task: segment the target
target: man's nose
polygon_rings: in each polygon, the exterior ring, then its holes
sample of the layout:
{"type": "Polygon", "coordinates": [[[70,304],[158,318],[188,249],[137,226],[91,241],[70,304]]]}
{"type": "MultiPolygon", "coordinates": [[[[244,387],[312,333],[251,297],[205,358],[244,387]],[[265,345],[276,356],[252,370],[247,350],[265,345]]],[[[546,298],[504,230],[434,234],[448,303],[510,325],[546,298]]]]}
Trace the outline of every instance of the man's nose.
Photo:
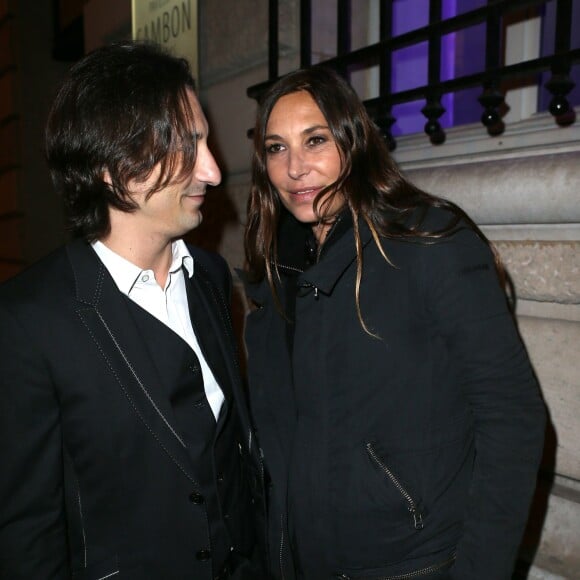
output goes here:
{"type": "Polygon", "coordinates": [[[213,155],[208,147],[198,148],[194,173],[197,180],[209,184],[207,185],[217,186],[221,181],[221,172],[213,155]]]}

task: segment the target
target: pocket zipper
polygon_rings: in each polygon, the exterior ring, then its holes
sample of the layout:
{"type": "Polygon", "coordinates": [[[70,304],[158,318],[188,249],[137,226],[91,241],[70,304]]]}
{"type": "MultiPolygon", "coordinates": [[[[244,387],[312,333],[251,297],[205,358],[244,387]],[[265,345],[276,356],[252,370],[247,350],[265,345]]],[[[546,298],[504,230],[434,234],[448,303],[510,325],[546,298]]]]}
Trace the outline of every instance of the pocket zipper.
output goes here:
{"type": "Polygon", "coordinates": [[[411,514],[413,518],[413,525],[415,529],[420,530],[424,528],[422,514],[412,497],[403,486],[397,478],[378,455],[374,449],[372,443],[367,443],[366,448],[368,453],[372,459],[387,476],[408,504],[408,510],[411,514]]]}
{"type": "Polygon", "coordinates": [[[370,577],[353,577],[343,573],[336,576],[337,580],[406,580],[427,575],[445,568],[454,562],[456,556],[454,553],[452,556],[443,562],[435,564],[410,572],[388,576],[370,577]]]}

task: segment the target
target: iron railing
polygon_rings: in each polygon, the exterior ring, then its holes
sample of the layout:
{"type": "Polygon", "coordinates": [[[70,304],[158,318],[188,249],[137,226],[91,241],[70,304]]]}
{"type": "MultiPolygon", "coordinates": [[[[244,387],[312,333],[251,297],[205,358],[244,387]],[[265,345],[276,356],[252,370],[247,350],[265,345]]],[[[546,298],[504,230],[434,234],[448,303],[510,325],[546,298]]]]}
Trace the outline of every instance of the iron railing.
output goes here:
{"type": "MultiPolygon", "coordinates": [[[[348,79],[349,69],[379,66],[379,96],[363,101],[371,116],[383,132],[392,149],[396,145],[390,129],[396,121],[391,112],[394,105],[425,99],[425,105],[421,110],[426,120],[424,129],[433,144],[443,143],[446,135],[439,121],[445,110],[440,100],[444,94],[480,86],[482,90],[478,100],[482,108],[481,121],[491,136],[501,134],[504,129],[501,112],[505,104],[502,82],[516,80],[547,72],[552,75],[544,85],[551,94],[549,110],[559,125],[565,126],[575,122],[576,114],[566,98],[575,85],[570,76],[571,65],[580,62],[580,49],[571,49],[573,0],[557,0],[554,49],[552,54],[507,66],[503,65],[503,55],[501,50],[502,22],[509,15],[525,9],[540,9],[551,0],[488,0],[485,6],[446,19],[442,17],[442,0],[430,0],[428,25],[397,36],[392,35],[393,0],[380,0],[380,41],[354,50],[350,50],[350,11],[353,4],[352,0],[337,0],[337,56],[315,64],[331,67],[348,79]],[[482,23],[486,23],[485,54],[485,66],[483,71],[446,80],[441,80],[441,40],[443,36],[482,23]],[[391,80],[391,55],[394,51],[421,43],[428,42],[428,85],[392,93],[391,80]]],[[[258,100],[267,88],[279,77],[278,12],[278,0],[269,0],[269,21],[268,80],[247,88],[248,97],[258,100]]],[[[300,0],[300,67],[312,67],[312,0],[300,0]]]]}

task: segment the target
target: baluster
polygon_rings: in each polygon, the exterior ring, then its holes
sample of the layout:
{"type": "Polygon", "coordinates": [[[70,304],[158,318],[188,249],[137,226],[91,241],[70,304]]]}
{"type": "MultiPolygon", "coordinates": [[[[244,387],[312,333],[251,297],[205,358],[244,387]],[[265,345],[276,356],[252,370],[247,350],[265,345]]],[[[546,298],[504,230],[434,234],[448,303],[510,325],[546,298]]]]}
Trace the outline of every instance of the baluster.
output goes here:
{"type": "MultiPolygon", "coordinates": [[[[427,95],[426,104],[421,110],[427,121],[424,127],[424,131],[429,137],[432,144],[440,144],[444,142],[446,137],[443,129],[440,124],[439,119],[444,113],[445,109],[441,103],[441,93],[438,88],[440,84],[441,58],[441,37],[439,32],[435,30],[429,34],[428,47],[428,76],[429,94],[427,95]]],[[[442,0],[430,0],[429,7],[429,24],[432,26],[441,21],[442,13],[442,0]]]]}
{"type": "Polygon", "coordinates": [[[275,80],[278,76],[279,46],[278,32],[279,28],[279,23],[278,0],[269,0],[268,9],[268,77],[270,81],[275,80]]]}
{"type": "MultiPolygon", "coordinates": [[[[380,53],[379,62],[379,95],[382,99],[377,112],[375,120],[384,137],[390,151],[396,150],[396,142],[392,134],[392,126],[396,121],[392,114],[392,106],[386,102],[386,98],[391,92],[392,88],[391,79],[392,69],[391,65],[392,61],[392,52],[388,52],[383,49],[380,53]]],[[[380,7],[380,40],[387,40],[391,38],[393,25],[392,18],[392,0],[381,0],[380,7]]]]}
{"type": "Polygon", "coordinates": [[[491,136],[502,134],[505,128],[499,109],[504,105],[505,99],[503,92],[499,88],[498,74],[501,64],[501,39],[500,35],[501,17],[499,9],[494,4],[496,0],[488,0],[488,15],[486,21],[486,80],[484,81],[483,92],[477,101],[485,108],[480,120],[485,127],[491,136]]]}
{"type": "Polygon", "coordinates": [[[311,13],[312,9],[311,4],[311,0],[301,0],[300,5],[300,67],[305,68],[310,67],[312,63],[312,40],[311,13]]]}
{"type": "Polygon", "coordinates": [[[575,113],[570,107],[566,95],[574,88],[575,84],[570,77],[570,62],[566,55],[570,49],[570,44],[572,17],[572,0],[557,0],[554,60],[551,67],[552,76],[544,85],[553,95],[549,105],[549,111],[554,117],[558,125],[563,126],[569,125],[575,121],[575,113]]]}
{"type": "MultiPolygon", "coordinates": [[[[338,0],[337,5],[337,56],[340,57],[348,54],[351,48],[351,32],[350,28],[351,20],[351,4],[350,0],[338,0]]],[[[347,69],[341,62],[337,67],[337,71],[346,78],[348,78],[347,69]]]]}

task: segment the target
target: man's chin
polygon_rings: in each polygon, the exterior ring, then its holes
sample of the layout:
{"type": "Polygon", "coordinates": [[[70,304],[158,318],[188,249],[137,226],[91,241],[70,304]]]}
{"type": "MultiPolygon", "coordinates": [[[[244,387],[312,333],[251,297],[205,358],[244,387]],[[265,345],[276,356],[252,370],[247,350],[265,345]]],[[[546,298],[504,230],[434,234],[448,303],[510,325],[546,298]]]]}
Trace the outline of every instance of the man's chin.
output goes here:
{"type": "Polygon", "coordinates": [[[190,231],[195,229],[199,227],[203,221],[203,217],[202,213],[198,211],[195,216],[194,216],[190,222],[190,231]]]}

